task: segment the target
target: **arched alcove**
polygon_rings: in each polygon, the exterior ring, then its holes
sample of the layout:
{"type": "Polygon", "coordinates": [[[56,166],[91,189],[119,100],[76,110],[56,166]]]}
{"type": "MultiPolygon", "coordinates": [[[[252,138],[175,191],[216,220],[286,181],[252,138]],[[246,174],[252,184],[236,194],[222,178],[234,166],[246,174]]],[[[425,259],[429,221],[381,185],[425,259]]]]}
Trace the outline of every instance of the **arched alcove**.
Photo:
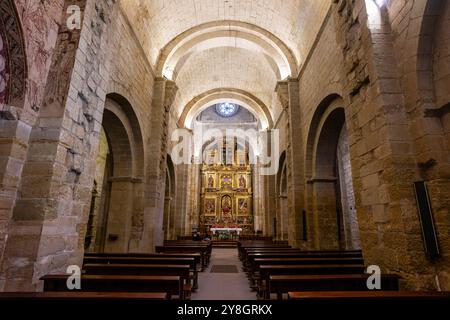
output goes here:
{"type": "Polygon", "coordinates": [[[308,178],[307,195],[307,207],[310,212],[309,216],[313,222],[310,232],[314,236],[315,246],[321,249],[360,249],[359,227],[357,222],[349,146],[346,126],[345,111],[343,107],[343,100],[337,95],[333,94],[325,98],[318,107],[314,115],[309,129],[306,159],[306,173],[308,178]]]}

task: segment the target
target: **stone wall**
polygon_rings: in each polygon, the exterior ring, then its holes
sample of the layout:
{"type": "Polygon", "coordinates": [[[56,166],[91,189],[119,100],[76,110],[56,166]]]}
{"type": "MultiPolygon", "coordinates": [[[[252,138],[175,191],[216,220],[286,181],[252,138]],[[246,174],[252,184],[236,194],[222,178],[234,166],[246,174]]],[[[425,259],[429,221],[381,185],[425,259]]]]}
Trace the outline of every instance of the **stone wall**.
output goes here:
{"type": "MultiPolygon", "coordinates": [[[[15,84],[16,90],[14,99],[0,101],[0,184],[1,188],[0,197],[0,265],[2,264],[4,250],[8,237],[8,233],[12,212],[17,196],[17,190],[19,186],[19,178],[23,169],[29,142],[31,128],[35,122],[43,98],[45,85],[50,66],[52,56],[55,46],[58,28],[61,18],[63,1],[49,1],[47,9],[43,10],[38,4],[22,0],[13,1],[9,0],[1,2],[1,25],[8,23],[8,30],[11,34],[8,40],[10,47],[6,47],[5,39],[7,34],[2,32],[2,57],[6,59],[6,49],[10,51],[8,57],[14,55],[14,59],[22,59],[15,62],[19,67],[15,70],[9,70],[8,78],[15,78],[20,84],[15,84]],[[27,91],[16,91],[23,87],[27,91]]],[[[4,278],[0,276],[0,291],[4,285],[4,278]]],[[[2,70],[2,78],[7,75],[6,70],[2,70]]],[[[7,28],[0,27],[4,32],[7,28]]],[[[8,84],[4,83],[6,89],[8,84]]]]}
{"type": "MultiPolygon", "coordinates": [[[[6,224],[8,237],[2,260],[0,285],[3,290],[39,290],[41,284],[38,280],[43,274],[64,272],[67,265],[81,263],[90,204],[99,135],[102,124],[106,95],[111,93],[124,113],[122,121],[132,123],[127,127],[133,160],[131,174],[113,177],[113,185],[126,183],[133,190],[132,211],[127,217],[130,227],[121,250],[151,251],[155,241],[162,241],[161,237],[154,239],[155,230],[163,229],[158,214],[145,214],[146,209],[153,208],[162,212],[151,198],[144,198],[144,191],[149,188],[158,190],[165,180],[149,178],[149,171],[157,172],[161,170],[160,159],[165,150],[163,146],[158,153],[147,152],[148,141],[153,133],[163,130],[161,118],[151,121],[153,115],[149,108],[154,100],[153,82],[154,76],[150,65],[120,8],[114,1],[97,2],[88,0],[63,3],[54,0],[44,13],[42,6],[17,1],[19,12],[34,18],[27,20],[26,41],[30,41],[27,56],[37,60],[29,62],[30,81],[37,75],[40,81],[35,87],[45,89],[45,101],[37,101],[44,93],[33,92],[34,105],[25,104],[39,116],[36,122],[24,114],[28,128],[25,133],[13,130],[25,139],[17,150],[21,155],[24,168],[17,167],[13,175],[20,190],[20,197],[16,202],[11,220],[6,224]],[[82,8],[83,25],[81,30],[66,30],[65,17],[60,11],[73,4],[78,4],[82,8]],[[48,51],[33,52],[36,45],[48,51]],[[156,168],[152,169],[146,163],[154,163],[157,156],[156,168]],[[49,69],[49,82],[45,77],[45,68],[49,69]]],[[[158,195],[156,199],[163,199],[164,194],[158,195]]]]}
{"type": "MultiPolygon", "coordinates": [[[[291,116],[292,126],[300,122],[305,129],[301,136],[305,157],[301,159],[304,172],[293,171],[294,176],[305,174],[305,206],[308,216],[308,247],[322,248],[324,244],[320,238],[325,232],[319,227],[322,216],[318,215],[317,198],[313,185],[318,162],[316,151],[319,129],[326,116],[333,108],[340,107],[345,109],[345,124],[348,130],[355,199],[363,251],[367,264],[379,264],[384,272],[396,272],[404,277],[403,286],[410,288],[433,288],[447,286],[446,274],[447,234],[442,217],[448,212],[448,191],[443,191],[448,182],[446,171],[448,164],[447,152],[436,133],[442,134],[443,130],[436,120],[424,118],[422,113],[415,112],[409,103],[413,101],[415,108],[432,108],[426,95],[417,105],[411,97],[415,94],[427,94],[426,87],[408,87],[405,68],[417,75],[421,72],[411,68],[420,65],[407,60],[408,53],[420,51],[418,44],[415,50],[404,41],[404,47],[400,46],[400,32],[410,28],[420,31],[421,22],[414,21],[414,11],[410,6],[412,1],[392,1],[392,8],[377,7],[373,1],[335,1],[302,68],[299,77],[299,117],[291,116]],[[439,261],[435,262],[425,259],[412,182],[421,178],[427,178],[443,255],[439,261]],[[420,168],[429,164],[425,158],[416,158],[421,145],[427,147],[439,164],[424,175],[420,168]],[[394,8],[403,17],[394,22],[394,8]],[[429,144],[421,144],[420,133],[429,144]],[[443,269],[437,272],[432,270],[436,266],[443,269]],[[409,10],[412,16],[404,13],[409,10]],[[437,282],[434,275],[439,275],[437,282]]],[[[297,237],[296,231],[289,230],[290,240],[297,237]]],[[[425,86],[420,77],[416,78],[416,85],[425,86]]],[[[290,180],[291,187],[295,179],[290,180]]]]}

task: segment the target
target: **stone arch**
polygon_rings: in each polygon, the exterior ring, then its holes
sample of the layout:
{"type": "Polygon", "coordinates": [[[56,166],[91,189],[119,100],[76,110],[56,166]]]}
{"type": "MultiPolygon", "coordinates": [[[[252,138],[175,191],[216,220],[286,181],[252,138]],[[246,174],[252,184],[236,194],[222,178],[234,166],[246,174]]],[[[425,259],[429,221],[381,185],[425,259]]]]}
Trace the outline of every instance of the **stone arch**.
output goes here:
{"type": "MultiPolygon", "coordinates": [[[[442,147],[447,149],[447,157],[442,158],[447,158],[450,151],[450,71],[449,67],[450,63],[450,53],[448,48],[448,44],[450,40],[450,33],[449,29],[450,17],[450,3],[447,1],[440,1],[441,3],[439,10],[434,8],[435,4],[427,4],[431,7],[428,11],[437,11],[440,13],[439,17],[436,17],[432,37],[432,72],[427,74],[432,77],[434,91],[435,105],[437,110],[433,115],[439,118],[441,123],[446,142],[445,146],[442,147]]],[[[445,177],[450,178],[450,172],[448,170],[445,177]]],[[[426,27],[425,21],[423,28],[426,27]]]]}
{"type": "Polygon", "coordinates": [[[194,52],[211,48],[230,42],[229,46],[245,48],[257,52],[263,53],[267,59],[269,64],[274,68],[279,80],[292,76],[296,76],[298,67],[293,53],[281,40],[267,30],[252,24],[244,22],[227,20],[204,23],[194,27],[180,34],[171,41],[161,50],[156,69],[156,73],[174,81],[178,72],[189,57],[194,52]],[[221,42],[216,40],[221,38],[221,42]]]}
{"type": "Polygon", "coordinates": [[[316,137],[316,133],[318,132],[321,119],[322,119],[327,109],[337,107],[338,105],[343,106],[343,100],[341,96],[335,93],[332,93],[325,97],[319,104],[311,120],[308,132],[306,148],[306,155],[305,172],[307,180],[313,178],[313,155],[314,141],[316,137]]]}
{"type": "Polygon", "coordinates": [[[179,126],[191,129],[193,121],[198,114],[212,104],[228,101],[235,102],[245,107],[254,114],[261,124],[262,129],[273,128],[273,119],[267,106],[260,99],[244,90],[233,88],[216,88],[203,93],[193,98],[184,108],[179,119],[179,126]]]}
{"type": "Polygon", "coordinates": [[[18,15],[17,10],[12,0],[6,0],[0,2],[0,106],[5,104],[17,107],[23,107],[26,91],[26,83],[28,68],[27,69],[26,51],[21,22],[18,15]]]}
{"type": "Polygon", "coordinates": [[[443,40],[450,37],[447,26],[450,16],[450,6],[448,1],[436,0],[415,1],[411,11],[410,21],[407,31],[408,52],[405,48],[405,59],[403,66],[415,66],[404,69],[402,81],[405,92],[405,99],[407,111],[410,118],[410,130],[413,140],[420,141],[415,147],[416,161],[419,165],[418,177],[427,180],[450,175],[448,168],[448,159],[450,147],[450,139],[448,121],[448,109],[446,105],[450,100],[450,73],[447,66],[450,62],[447,50],[442,44],[447,43],[443,40]],[[435,163],[431,166],[427,166],[426,163],[435,163]]]}
{"type": "Polygon", "coordinates": [[[427,1],[415,1],[412,10],[411,20],[416,19],[420,20],[420,28],[417,28],[417,23],[410,23],[407,33],[408,41],[410,41],[414,50],[408,58],[405,64],[415,66],[413,73],[405,75],[413,85],[415,90],[411,90],[412,93],[418,95],[409,97],[407,105],[413,107],[417,103],[426,103],[433,99],[433,91],[429,86],[430,81],[432,82],[433,39],[433,37],[436,27],[436,22],[440,15],[440,10],[444,1],[438,0],[429,0],[427,1]]]}
{"type": "Polygon", "coordinates": [[[140,196],[143,192],[144,158],[142,135],[137,118],[131,105],[125,97],[115,93],[111,93],[106,96],[102,125],[109,149],[109,159],[107,163],[110,167],[105,173],[105,177],[107,186],[103,188],[106,192],[102,194],[101,202],[103,211],[96,212],[97,218],[96,233],[104,238],[97,239],[96,243],[101,244],[98,250],[124,252],[130,251],[130,240],[137,238],[141,229],[140,218],[143,214],[143,198],[140,196]]]}
{"type": "Polygon", "coordinates": [[[137,178],[143,178],[145,170],[144,146],[142,132],[138,118],[132,106],[128,100],[120,94],[115,93],[111,93],[106,96],[105,110],[114,113],[116,117],[118,117],[122,123],[124,131],[126,130],[130,146],[130,151],[133,155],[132,170],[130,174],[137,178]]]}
{"type": "Polygon", "coordinates": [[[345,115],[342,98],[335,93],[326,97],[319,105],[312,119],[308,134],[306,158],[307,194],[306,198],[308,210],[311,212],[310,217],[313,222],[313,238],[317,247],[321,249],[352,249],[359,248],[359,233],[354,202],[354,198],[349,149],[345,115]],[[342,159],[346,160],[345,164],[342,159]]]}

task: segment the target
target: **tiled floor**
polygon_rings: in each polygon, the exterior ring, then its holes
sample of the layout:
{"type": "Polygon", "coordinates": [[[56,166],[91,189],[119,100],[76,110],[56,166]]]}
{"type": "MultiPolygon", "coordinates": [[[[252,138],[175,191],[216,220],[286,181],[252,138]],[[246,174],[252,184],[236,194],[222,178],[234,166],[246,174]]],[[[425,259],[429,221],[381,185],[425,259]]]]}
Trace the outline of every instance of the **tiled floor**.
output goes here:
{"type": "Polygon", "coordinates": [[[247,277],[242,271],[242,265],[238,258],[238,254],[237,249],[229,249],[213,248],[210,264],[208,268],[203,272],[199,272],[199,288],[196,293],[192,293],[192,300],[256,300],[256,293],[250,289],[247,277]],[[237,273],[210,273],[210,270],[213,265],[236,265],[239,272],[237,273]]]}

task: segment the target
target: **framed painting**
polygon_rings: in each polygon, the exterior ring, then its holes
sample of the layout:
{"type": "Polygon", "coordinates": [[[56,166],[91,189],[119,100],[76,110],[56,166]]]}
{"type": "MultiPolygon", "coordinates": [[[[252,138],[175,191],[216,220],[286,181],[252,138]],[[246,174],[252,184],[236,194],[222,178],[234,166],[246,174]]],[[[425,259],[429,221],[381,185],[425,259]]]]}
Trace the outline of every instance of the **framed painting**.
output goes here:
{"type": "Polygon", "coordinates": [[[236,201],[237,209],[237,215],[241,216],[245,216],[249,215],[250,211],[249,205],[250,206],[248,197],[237,197],[236,201]]]}
{"type": "Polygon", "coordinates": [[[204,210],[203,211],[205,216],[216,216],[217,201],[216,197],[205,197],[204,202],[204,207],[203,205],[204,210]]]}

